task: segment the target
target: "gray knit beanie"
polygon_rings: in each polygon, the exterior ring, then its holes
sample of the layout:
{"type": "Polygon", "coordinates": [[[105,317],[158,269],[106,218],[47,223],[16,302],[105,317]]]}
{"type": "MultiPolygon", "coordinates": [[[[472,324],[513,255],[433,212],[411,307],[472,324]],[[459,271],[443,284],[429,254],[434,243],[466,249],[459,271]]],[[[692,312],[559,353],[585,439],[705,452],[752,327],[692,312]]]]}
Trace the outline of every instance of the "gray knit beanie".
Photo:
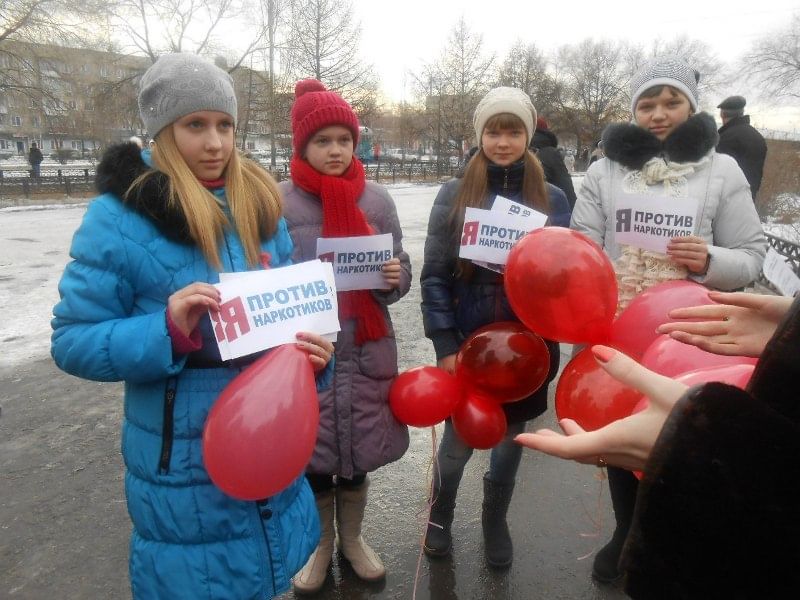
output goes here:
{"type": "Polygon", "coordinates": [[[698,92],[697,85],[699,81],[700,74],[679,57],[674,55],[667,55],[655,58],[644,64],[631,80],[631,110],[634,114],[636,105],[642,93],[653,87],[661,85],[669,85],[681,91],[688,99],[694,111],[698,112],[698,92]]]}
{"type": "Polygon", "coordinates": [[[149,67],[140,79],[138,102],[140,115],[150,137],[154,138],[163,128],[180,118],[193,112],[206,110],[224,112],[237,121],[237,102],[233,86],[233,81],[228,73],[204,59],[194,54],[184,53],[174,53],[160,56],[154,64],[149,67]]]}
{"type": "Polygon", "coordinates": [[[491,117],[503,113],[510,113],[520,118],[526,127],[529,145],[535,131],[535,124],[537,120],[537,113],[528,94],[518,88],[508,87],[498,87],[489,91],[480,101],[475,110],[473,122],[478,145],[480,146],[482,134],[486,123],[491,117]]]}

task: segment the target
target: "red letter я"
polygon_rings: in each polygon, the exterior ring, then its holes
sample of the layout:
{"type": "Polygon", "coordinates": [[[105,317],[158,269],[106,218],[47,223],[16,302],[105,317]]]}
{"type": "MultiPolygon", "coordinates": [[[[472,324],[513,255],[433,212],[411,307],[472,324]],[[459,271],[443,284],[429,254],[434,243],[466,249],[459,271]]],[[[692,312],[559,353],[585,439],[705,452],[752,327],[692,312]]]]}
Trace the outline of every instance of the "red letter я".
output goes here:
{"type": "Polygon", "coordinates": [[[322,254],[318,257],[320,261],[325,262],[333,263],[334,261],[334,252],[332,251],[330,252],[324,253],[322,254]]]}
{"type": "Polygon", "coordinates": [[[478,224],[477,220],[472,222],[464,222],[463,234],[461,242],[461,245],[473,245],[477,243],[478,230],[478,224]]]}
{"type": "Polygon", "coordinates": [[[237,297],[220,305],[219,315],[221,320],[225,322],[225,337],[229,342],[234,340],[250,331],[250,326],[244,306],[241,297],[237,297]]]}

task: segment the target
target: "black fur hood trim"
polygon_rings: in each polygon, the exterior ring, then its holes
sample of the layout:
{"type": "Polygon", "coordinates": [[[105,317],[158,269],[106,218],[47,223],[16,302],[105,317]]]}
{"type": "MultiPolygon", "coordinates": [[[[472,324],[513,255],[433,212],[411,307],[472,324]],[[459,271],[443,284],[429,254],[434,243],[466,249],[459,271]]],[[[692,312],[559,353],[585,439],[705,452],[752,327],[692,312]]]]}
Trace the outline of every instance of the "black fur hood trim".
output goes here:
{"type": "Polygon", "coordinates": [[[674,132],[663,142],[647,130],[632,123],[609,125],[603,133],[603,147],[606,157],[627,167],[636,170],[640,170],[647,161],[656,156],[663,156],[666,160],[679,163],[698,161],[717,145],[718,133],[714,119],[706,113],[698,113],[676,128],[674,132]]]}
{"type": "Polygon", "coordinates": [[[193,243],[186,218],[179,206],[170,206],[168,200],[169,178],[159,171],[150,177],[127,198],[125,194],[135,179],[151,169],[141,158],[141,151],[137,145],[132,143],[123,143],[110,146],[106,151],[97,169],[95,182],[97,190],[101,193],[112,193],[128,206],[150,219],[167,238],[183,243],[193,243]]]}

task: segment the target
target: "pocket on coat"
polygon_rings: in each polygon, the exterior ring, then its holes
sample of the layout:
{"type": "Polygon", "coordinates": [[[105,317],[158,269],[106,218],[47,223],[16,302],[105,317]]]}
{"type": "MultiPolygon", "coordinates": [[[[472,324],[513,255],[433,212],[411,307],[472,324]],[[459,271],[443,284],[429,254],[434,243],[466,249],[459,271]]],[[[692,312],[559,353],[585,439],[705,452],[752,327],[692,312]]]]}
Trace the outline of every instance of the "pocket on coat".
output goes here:
{"type": "Polygon", "coordinates": [[[360,347],[360,351],[357,360],[359,371],[365,376],[374,379],[380,379],[382,380],[394,378],[398,373],[397,362],[397,351],[396,340],[393,333],[388,336],[382,338],[378,340],[367,342],[360,347]]]}

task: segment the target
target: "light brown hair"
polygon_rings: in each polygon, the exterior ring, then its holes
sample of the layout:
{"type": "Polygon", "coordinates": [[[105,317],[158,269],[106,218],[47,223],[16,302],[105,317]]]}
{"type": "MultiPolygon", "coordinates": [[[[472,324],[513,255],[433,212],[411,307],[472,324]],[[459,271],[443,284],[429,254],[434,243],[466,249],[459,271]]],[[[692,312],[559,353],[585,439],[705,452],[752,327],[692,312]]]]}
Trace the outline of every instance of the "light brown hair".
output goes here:
{"type": "MultiPolygon", "coordinates": [[[[169,184],[167,201],[170,207],[178,207],[184,215],[192,238],[199,247],[209,264],[219,270],[222,266],[219,254],[219,245],[229,221],[213,194],[205,188],[191,171],[177,147],[174,137],[172,124],[158,132],[152,152],[153,166],[168,177],[169,184]]],[[[235,147],[224,172],[226,198],[233,219],[233,223],[243,246],[248,266],[253,267],[259,264],[262,238],[268,238],[275,233],[281,213],[280,194],[276,184],[269,174],[253,161],[240,157],[235,147]]],[[[152,170],[135,179],[126,193],[126,197],[158,171],[152,170]]]]}
{"type": "MultiPolygon", "coordinates": [[[[450,217],[450,224],[458,234],[463,228],[464,211],[467,207],[486,208],[489,200],[488,169],[491,163],[480,147],[478,152],[471,158],[465,170],[463,178],[458,190],[450,217]]],[[[549,196],[546,189],[544,173],[540,160],[527,148],[523,155],[524,169],[521,198],[519,202],[549,216],[550,212],[549,196]]],[[[524,122],[515,115],[508,113],[501,113],[488,118],[483,130],[525,129],[524,122]]],[[[472,271],[471,261],[459,260],[459,265],[456,272],[458,277],[469,277],[472,271]]],[[[479,146],[482,140],[478,140],[479,146]]]]}

